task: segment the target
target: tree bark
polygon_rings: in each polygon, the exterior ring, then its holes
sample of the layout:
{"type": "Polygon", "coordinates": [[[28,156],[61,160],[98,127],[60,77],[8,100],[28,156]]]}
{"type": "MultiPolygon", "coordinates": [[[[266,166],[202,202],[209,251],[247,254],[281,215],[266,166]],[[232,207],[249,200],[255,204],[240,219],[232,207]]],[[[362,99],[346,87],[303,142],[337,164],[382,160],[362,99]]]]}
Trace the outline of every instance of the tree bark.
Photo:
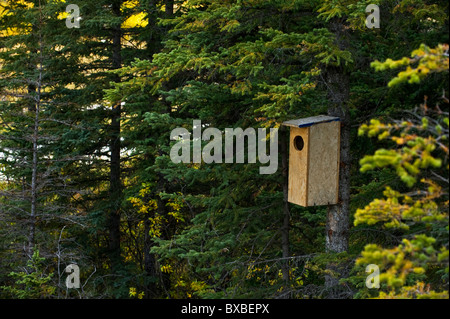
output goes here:
{"type": "Polygon", "coordinates": [[[290,222],[290,213],[288,199],[288,151],[287,142],[286,129],[283,125],[280,130],[281,140],[281,155],[282,165],[283,187],[283,196],[284,200],[283,207],[283,220],[281,232],[282,236],[282,258],[283,256],[282,269],[283,280],[285,283],[285,293],[283,296],[284,299],[288,299],[290,294],[288,290],[290,278],[289,270],[290,244],[289,238],[290,222]]]}
{"type": "Polygon", "coordinates": [[[33,104],[34,118],[32,138],[32,166],[31,189],[31,199],[30,222],[30,226],[28,242],[28,252],[30,259],[32,256],[35,243],[35,239],[36,227],[38,192],[37,193],[38,183],[38,170],[39,158],[38,153],[39,149],[38,145],[39,141],[40,117],[41,105],[41,96],[43,72],[43,42],[41,30],[42,26],[42,18],[41,5],[39,1],[39,26],[37,32],[38,37],[39,55],[38,61],[39,61],[38,71],[37,88],[32,88],[36,94],[33,104]]]}
{"type": "MultiPolygon", "coordinates": [[[[120,241],[121,236],[120,231],[121,205],[122,195],[121,172],[121,143],[120,139],[121,129],[120,119],[121,115],[121,103],[117,102],[113,107],[111,111],[110,139],[110,209],[108,218],[109,238],[109,248],[112,267],[114,272],[120,262],[120,256],[121,252],[120,241]]],[[[120,24],[113,28],[112,40],[112,56],[111,65],[112,69],[118,69],[122,66],[121,49],[121,39],[122,33],[120,24]]],[[[121,17],[121,11],[120,9],[122,1],[114,1],[112,6],[113,14],[117,17],[121,17]]],[[[120,82],[120,79],[117,75],[113,81],[120,82]]]]}
{"type": "MultiPolygon", "coordinates": [[[[328,97],[330,104],[328,111],[328,115],[341,118],[340,149],[339,186],[339,200],[337,205],[328,206],[326,226],[326,251],[332,253],[339,253],[348,251],[349,222],[350,212],[350,172],[351,164],[350,141],[350,125],[351,121],[350,117],[348,104],[349,98],[349,75],[343,67],[333,66],[327,68],[325,81],[328,89],[328,97]]],[[[342,265],[333,264],[329,264],[327,268],[329,272],[325,277],[325,284],[327,289],[329,289],[331,298],[345,298],[346,295],[339,291],[339,279],[346,277],[347,274],[342,265]]],[[[335,35],[336,43],[342,51],[348,48],[348,43],[344,33],[345,28],[343,24],[337,20],[331,22],[331,30],[335,35]]]]}
{"type": "Polygon", "coordinates": [[[167,17],[172,17],[174,13],[174,0],[166,0],[165,3],[165,12],[167,17]]]}
{"type": "Polygon", "coordinates": [[[350,168],[351,164],[350,143],[350,121],[347,103],[349,91],[348,75],[338,68],[328,70],[327,78],[328,84],[331,89],[330,98],[335,107],[328,109],[328,115],[333,116],[340,117],[341,121],[340,148],[339,186],[339,201],[337,205],[328,206],[326,234],[326,250],[332,252],[344,252],[348,250],[348,240],[350,192],[350,168]]]}
{"type": "MultiPolygon", "coordinates": [[[[163,291],[167,291],[170,283],[168,274],[163,273],[159,275],[157,260],[155,254],[151,253],[151,249],[154,245],[154,241],[152,237],[149,233],[151,224],[148,216],[146,216],[144,222],[145,233],[144,238],[144,269],[149,281],[146,288],[145,298],[154,298],[160,296],[163,291]]],[[[158,1],[149,1],[147,10],[150,18],[149,24],[147,26],[150,36],[147,43],[148,60],[152,60],[153,54],[157,52],[161,44],[161,31],[155,22],[158,17],[158,9],[156,3],[158,1]]],[[[165,185],[166,181],[162,173],[158,173],[158,180],[155,194],[154,195],[157,199],[157,213],[161,216],[167,216],[166,203],[159,197],[159,193],[166,191],[165,190],[165,185]]],[[[174,0],[165,0],[165,15],[167,19],[173,16],[174,4],[174,0]]],[[[167,109],[163,110],[163,113],[170,113],[170,107],[168,104],[167,109]]],[[[150,99],[149,104],[155,103],[150,99]]],[[[163,151],[159,150],[160,156],[163,151]]]]}
{"type": "Polygon", "coordinates": [[[145,299],[152,299],[158,297],[157,290],[157,277],[156,260],[155,255],[151,253],[151,249],[154,244],[152,237],[150,234],[151,226],[151,222],[149,217],[146,213],[146,218],[144,222],[144,269],[145,273],[148,278],[149,282],[146,286],[145,293],[145,299]]]}

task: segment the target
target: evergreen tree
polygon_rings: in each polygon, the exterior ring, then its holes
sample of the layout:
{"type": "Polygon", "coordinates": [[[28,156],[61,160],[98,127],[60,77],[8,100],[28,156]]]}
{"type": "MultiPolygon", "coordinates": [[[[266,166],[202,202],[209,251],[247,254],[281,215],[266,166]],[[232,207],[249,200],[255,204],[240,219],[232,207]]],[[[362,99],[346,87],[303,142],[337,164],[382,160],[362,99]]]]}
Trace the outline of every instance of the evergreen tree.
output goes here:
{"type": "Polygon", "coordinates": [[[448,117],[446,107],[448,75],[448,1],[375,0],[380,10],[380,29],[366,27],[368,0],[282,0],[131,0],[67,1],[53,0],[0,0],[0,271],[1,297],[185,298],[359,298],[448,297],[448,160],[448,117]],[[281,126],[282,121],[328,113],[341,118],[341,155],[339,204],[306,208],[288,203],[288,130],[281,126]],[[246,137],[243,163],[238,162],[239,153],[227,158],[226,131],[238,129],[279,129],[278,144],[266,145],[266,153],[271,152],[271,163],[263,163],[260,153],[253,159],[246,137]],[[172,146],[180,146],[172,134],[177,127],[191,132],[189,163],[176,163],[171,160],[172,146]],[[82,288],[68,292],[64,286],[64,266],[76,262],[81,268],[82,288]],[[381,290],[366,290],[364,266],[370,262],[381,266],[381,290]],[[79,8],[79,19],[66,13],[69,3],[79,8]],[[262,174],[269,164],[274,164],[273,174],[262,174]],[[71,29],[67,19],[80,26],[71,29]]]}
{"type": "MultiPolygon", "coordinates": [[[[219,292],[219,296],[246,296],[245,279],[255,263],[264,264],[263,258],[276,260],[267,279],[271,284],[267,293],[274,293],[289,282],[290,276],[286,261],[290,260],[288,207],[282,191],[285,180],[278,174],[270,177],[259,175],[257,165],[227,164],[175,166],[170,162],[167,141],[170,136],[170,130],[181,124],[192,129],[192,120],[199,119],[208,126],[222,129],[233,127],[274,127],[289,116],[304,116],[326,110],[325,103],[320,106],[320,99],[313,99],[311,93],[319,78],[319,66],[328,61],[349,61],[349,56],[333,43],[333,34],[314,21],[314,7],[305,3],[300,8],[276,3],[225,3],[213,1],[203,4],[187,5],[185,14],[165,22],[175,25],[172,38],[167,41],[162,53],[154,55],[153,63],[137,61],[123,71],[134,75],[133,79],[109,93],[111,97],[129,97],[148,87],[149,92],[162,97],[162,101],[172,106],[168,111],[150,111],[145,121],[153,128],[158,128],[163,152],[158,154],[152,170],[158,172],[170,183],[163,194],[176,202],[185,203],[185,212],[194,223],[180,233],[166,239],[155,235],[158,245],[152,249],[166,262],[176,260],[197,264],[198,270],[188,277],[219,292]],[[296,26],[295,17],[305,17],[305,25],[296,26]],[[152,74],[148,80],[141,75],[152,74]],[[304,110],[298,106],[310,104],[304,110]],[[169,250],[175,243],[178,248],[169,250]],[[320,53],[321,59],[313,58],[320,53]],[[278,207],[287,207],[280,211],[278,207]]],[[[289,287],[284,286],[282,295],[289,295],[289,287]]],[[[325,98],[325,94],[316,91],[318,97],[325,98]]]]}
{"type": "MultiPolygon", "coordinates": [[[[17,259],[5,266],[4,271],[21,265],[25,266],[28,260],[32,258],[35,247],[39,247],[41,254],[46,257],[58,258],[58,263],[69,263],[69,256],[78,254],[77,248],[69,244],[66,253],[57,255],[56,247],[66,226],[84,225],[72,200],[80,191],[71,182],[72,175],[65,169],[78,159],[76,153],[69,148],[64,149],[63,145],[67,142],[64,133],[78,126],[75,119],[70,117],[77,113],[62,94],[73,81],[70,74],[77,62],[70,57],[59,52],[62,46],[61,39],[53,37],[58,20],[59,9],[53,2],[35,1],[10,1],[5,8],[0,21],[2,29],[6,31],[1,40],[0,62],[2,66],[0,80],[2,99],[0,103],[1,133],[0,149],[1,171],[3,185],[0,193],[2,222],[7,224],[3,254],[10,254],[12,250],[17,259]]],[[[63,238],[69,243],[71,235],[65,232],[63,238]]],[[[53,263],[50,268],[56,267],[53,263]]]]}
{"type": "MultiPolygon", "coordinates": [[[[402,231],[402,239],[399,245],[384,248],[376,244],[368,244],[356,262],[358,271],[363,265],[374,264],[381,268],[380,274],[381,289],[371,293],[364,288],[358,293],[359,297],[369,295],[385,298],[415,298],[419,299],[440,298],[448,298],[448,167],[448,129],[449,125],[447,92],[443,91],[442,102],[431,107],[426,98],[421,107],[407,113],[402,120],[384,124],[375,119],[360,127],[359,135],[377,136],[380,141],[388,140],[398,146],[389,145],[389,149],[383,148],[376,151],[374,155],[366,156],[361,160],[361,171],[366,172],[377,168],[390,167],[394,168],[398,177],[412,190],[403,194],[387,186],[383,194],[384,198],[374,200],[363,209],[358,209],[355,215],[355,225],[382,225],[383,231],[398,230],[402,231]]],[[[394,69],[404,65],[409,66],[388,83],[390,87],[404,83],[419,83],[434,73],[447,73],[441,80],[448,81],[448,44],[432,48],[423,45],[412,53],[412,58],[405,58],[395,61],[390,59],[382,63],[377,61],[372,64],[377,70],[394,69]]]]}

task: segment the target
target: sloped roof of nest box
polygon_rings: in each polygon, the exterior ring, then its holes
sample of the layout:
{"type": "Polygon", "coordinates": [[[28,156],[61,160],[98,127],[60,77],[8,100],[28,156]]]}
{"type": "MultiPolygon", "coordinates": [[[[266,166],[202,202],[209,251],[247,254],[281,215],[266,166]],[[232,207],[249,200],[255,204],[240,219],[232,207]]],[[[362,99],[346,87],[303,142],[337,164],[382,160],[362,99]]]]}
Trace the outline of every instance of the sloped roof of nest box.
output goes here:
{"type": "Polygon", "coordinates": [[[302,128],[300,127],[308,127],[317,124],[322,123],[326,123],[336,121],[340,121],[340,117],[334,117],[322,115],[319,116],[311,117],[301,119],[297,119],[288,121],[282,123],[282,125],[286,126],[302,128]]]}

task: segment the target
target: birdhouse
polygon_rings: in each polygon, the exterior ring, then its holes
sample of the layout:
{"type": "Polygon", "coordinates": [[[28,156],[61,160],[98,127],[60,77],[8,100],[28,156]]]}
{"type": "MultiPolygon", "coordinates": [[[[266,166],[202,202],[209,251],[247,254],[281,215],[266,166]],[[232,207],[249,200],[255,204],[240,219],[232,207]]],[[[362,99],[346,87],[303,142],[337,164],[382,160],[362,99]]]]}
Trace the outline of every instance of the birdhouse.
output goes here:
{"type": "Polygon", "coordinates": [[[288,201],[292,203],[306,207],[322,205],[332,205],[338,203],[339,178],[340,150],[340,119],[336,117],[322,116],[313,117],[288,121],[282,124],[290,127],[289,169],[288,186],[288,201]]]}

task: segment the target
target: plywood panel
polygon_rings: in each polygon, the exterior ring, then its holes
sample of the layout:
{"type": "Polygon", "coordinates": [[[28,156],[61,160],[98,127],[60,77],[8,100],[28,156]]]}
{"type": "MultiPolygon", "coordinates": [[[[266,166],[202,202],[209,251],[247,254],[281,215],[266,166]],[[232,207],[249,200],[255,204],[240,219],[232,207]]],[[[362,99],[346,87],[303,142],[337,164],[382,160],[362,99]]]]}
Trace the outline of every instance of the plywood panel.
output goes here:
{"type": "Polygon", "coordinates": [[[307,169],[308,165],[309,142],[309,127],[305,128],[299,128],[291,127],[290,131],[289,164],[288,199],[289,202],[303,206],[307,206],[307,197],[308,173],[307,169]],[[304,144],[301,151],[297,150],[294,144],[295,137],[302,136],[304,144]]]}
{"type": "Polygon", "coordinates": [[[338,199],[339,158],[340,138],[340,122],[330,122],[328,123],[323,123],[311,126],[309,134],[309,161],[308,178],[307,201],[307,206],[324,205],[329,205],[336,204],[338,199]]]}

